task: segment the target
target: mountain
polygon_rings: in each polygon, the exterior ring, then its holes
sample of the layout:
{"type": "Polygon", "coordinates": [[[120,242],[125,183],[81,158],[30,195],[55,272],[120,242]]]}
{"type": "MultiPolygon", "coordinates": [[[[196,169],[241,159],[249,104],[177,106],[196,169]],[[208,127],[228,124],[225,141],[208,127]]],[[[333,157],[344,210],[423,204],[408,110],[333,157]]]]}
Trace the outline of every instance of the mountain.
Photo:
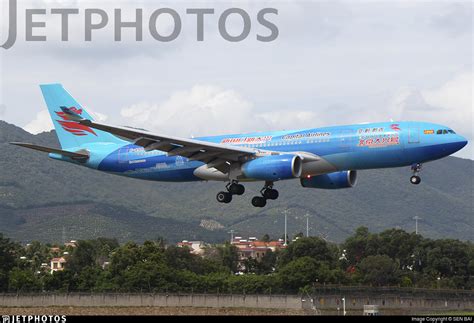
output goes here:
{"type": "Polygon", "coordinates": [[[242,236],[261,236],[266,233],[276,238],[283,236],[284,222],[283,210],[288,209],[288,231],[290,235],[306,230],[305,214],[309,215],[310,233],[320,235],[332,241],[341,242],[359,226],[366,226],[374,232],[397,226],[410,232],[414,230],[414,216],[420,216],[419,230],[424,236],[457,238],[472,241],[474,229],[474,161],[451,157],[424,165],[421,184],[417,186],[409,184],[410,170],[406,168],[360,171],[356,188],[330,191],[302,188],[298,180],[286,181],[275,184],[281,195],[277,201],[269,201],[265,209],[255,208],[250,205],[250,200],[261,188],[261,183],[247,183],[245,194],[227,205],[215,202],[215,194],[224,188],[224,184],[211,182],[191,183],[165,183],[141,181],[107,174],[50,159],[44,154],[8,144],[11,141],[23,141],[52,146],[59,146],[54,132],[32,135],[16,126],[0,121],[0,231],[18,241],[61,241],[64,235],[69,239],[93,238],[100,236],[114,237],[122,241],[152,239],[162,236],[170,241],[198,239],[213,242],[229,238],[227,232],[232,229],[242,236]]]}

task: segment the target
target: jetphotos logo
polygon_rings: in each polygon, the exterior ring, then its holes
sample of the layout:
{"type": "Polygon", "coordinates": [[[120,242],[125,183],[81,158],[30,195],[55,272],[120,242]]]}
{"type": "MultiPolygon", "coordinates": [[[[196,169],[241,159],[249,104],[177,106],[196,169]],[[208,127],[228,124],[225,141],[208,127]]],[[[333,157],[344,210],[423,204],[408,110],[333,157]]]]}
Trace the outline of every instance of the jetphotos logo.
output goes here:
{"type": "MultiPolygon", "coordinates": [[[[62,112],[55,112],[62,120],[56,120],[62,127],[64,130],[77,136],[85,136],[89,133],[97,136],[93,129],[84,125],[78,123],[74,121],[69,120],[68,116],[65,112],[61,111],[62,112]]],[[[83,110],[75,107],[71,107],[67,110],[79,115],[82,115],[83,110]]],[[[65,106],[60,108],[66,108],[65,106]]]]}
{"type": "Polygon", "coordinates": [[[263,8],[257,11],[250,13],[243,9],[234,7],[221,10],[216,10],[212,8],[188,8],[177,10],[168,7],[147,9],[140,8],[128,9],[134,12],[122,12],[122,8],[116,8],[109,12],[100,8],[39,8],[36,4],[34,9],[28,8],[19,13],[17,0],[9,0],[8,15],[8,37],[0,47],[7,49],[13,47],[20,35],[18,35],[18,19],[25,20],[25,30],[24,41],[29,42],[39,42],[48,40],[47,35],[48,31],[60,34],[62,43],[70,40],[69,30],[71,26],[83,26],[83,35],[79,41],[90,42],[100,34],[105,32],[104,28],[113,26],[113,36],[109,36],[116,42],[122,41],[122,31],[127,30],[135,31],[135,42],[143,41],[145,35],[158,42],[170,42],[176,40],[180,35],[184,25],[195,29],[196,41],[204,42],[206,32],[205,27],[209,28],[212,23],[216,24],[218,34],[225,40],[231,42],[239,42],[252,38],[260,42],[272,42],[278,38],[279,30],[274,21],[278,15],[278,10],[274,8],[263,8]],[[240,26],[229,31],[231,22],[240,21],[240,26]],[[171,28],[163,28],[163,21],[169,21],[170,17],[172,22],[171,28]],[[60,22],[56,22],[59,19],[51,19],[56,23],[47,22],[47,17],[59,17],[60,22]]]}
{"type": "Polygon", "coordinates": [[[65,315],[2,315],[2,319],[1,323],[66,323],[67,319],[65,315]]]}

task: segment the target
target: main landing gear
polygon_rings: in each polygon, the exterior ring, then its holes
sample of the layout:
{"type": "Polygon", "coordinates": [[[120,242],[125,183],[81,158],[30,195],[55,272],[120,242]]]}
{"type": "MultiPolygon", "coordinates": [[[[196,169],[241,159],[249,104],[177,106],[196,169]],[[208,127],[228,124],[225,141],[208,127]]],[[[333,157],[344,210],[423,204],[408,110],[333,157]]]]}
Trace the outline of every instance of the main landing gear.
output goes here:
{"type": "Polygon", "coordinates": [[[227,184],[226,186],[227,192],[222,191],[217,194],[216,198],[218,202],[223,203],[230,203],[232,200],[232,196],[235,195],[240,195],[244,194],[245,190],[245,187],[237,182],[238,181],[231,181],[233,182],[227,184]]]}
{"type": "Polygon", "coordinates": [[[275,189],[273,189],[273,182],[266,182],[265,185],[260,192],[263,196],[257,196],[253,197],[251,202],[254,207],[263,207],[266,205],[266,201],[269,200],[275,200],[279,197],[279,192],[275,189]]]}
{"type": "Polygon", "coordinates": [[[421,184],[421,177],[417,175],[420,173],[422,167],[422,163],[418,163],[411,166],[411,170],[413,171],[413,175],[410,178],[410,182],[415,185],[418,185],[420,182],[421,184]]]}
{"type": "MultiPolygon", "coordinates": [[[[253,197],[251,202],[254,207],[265,207],[267,200],[276,200],[279,196],[279,192],[275,189],[273,189],[273,182],[265,182],[264,187],[260,190],[261,196],[257,196],[253,197]]],[[[245,191],[245,187],[236,181],[232,181],[226,185],[226,191],[222,191],[217,194],[216,198],[218,202],[223,203],[231,203],[233,195],[242,195],[245,191]]]]}

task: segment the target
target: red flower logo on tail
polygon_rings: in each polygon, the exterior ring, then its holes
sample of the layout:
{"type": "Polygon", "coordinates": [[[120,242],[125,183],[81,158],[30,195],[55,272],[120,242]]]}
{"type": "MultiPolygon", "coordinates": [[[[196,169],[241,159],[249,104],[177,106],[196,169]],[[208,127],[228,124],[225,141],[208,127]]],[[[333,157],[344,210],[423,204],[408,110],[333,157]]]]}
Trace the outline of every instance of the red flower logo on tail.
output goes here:
{"type": "MultiPolygon", "coordinates": [[[[84,125],[81,124],[74,121],[69,120],[67,114],[61,111],[62,112],[54,112],[63,120],[56,120],[62,127],[64,130],[69,132],[77,136],[85,136],[89,133],[93,134],[93,135],[97,136],[93,129],[84,125]]],[[[78,109],[75,107],[70,107],[69,110],[77,114],[81,115],[83,111],[82,109],[78,109]]]]}

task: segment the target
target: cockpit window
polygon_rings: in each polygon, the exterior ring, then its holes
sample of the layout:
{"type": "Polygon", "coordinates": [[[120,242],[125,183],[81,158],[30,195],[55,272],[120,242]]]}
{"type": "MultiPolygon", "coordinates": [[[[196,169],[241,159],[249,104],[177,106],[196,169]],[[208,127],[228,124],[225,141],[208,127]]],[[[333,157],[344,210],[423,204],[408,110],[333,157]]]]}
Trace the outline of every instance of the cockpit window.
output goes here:
{"type": "Polygon", "coordinates": [[[446,134],[450,133],[451,134],[455,134],[455,132],[453,130],[449,129],[440,129],[436,131],[436,134],[446,134]]]}

